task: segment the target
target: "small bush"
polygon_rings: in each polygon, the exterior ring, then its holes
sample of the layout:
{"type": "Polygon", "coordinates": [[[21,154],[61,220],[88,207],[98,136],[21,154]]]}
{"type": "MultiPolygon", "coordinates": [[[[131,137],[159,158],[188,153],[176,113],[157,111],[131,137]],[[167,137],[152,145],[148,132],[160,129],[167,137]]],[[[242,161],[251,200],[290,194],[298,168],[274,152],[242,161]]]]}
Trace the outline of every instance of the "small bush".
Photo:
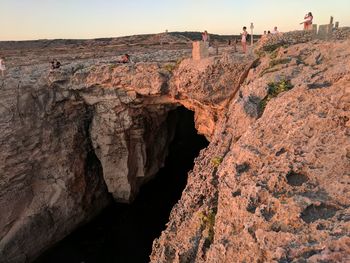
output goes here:
{"type": "Polygon", "coordinates": [[[293,86],[290,81],[291,80],[286,80],[284,79],[276,83],[274,82],[272,82],[268,84],[267,93],[268,93],[260,102],[258,106],[259,117],[260,116],[263,114],[263,113],[267,104],[271,99],[276,97],[281,93],[285,91],[287,91],[293,88],[293,86]]]}
{"type": "Polygon", "coordinates": [[[214,167],[216,167],[220,166],[221,162],[222,164],[223,158],[221,157],[215,157],[211,160],[214,167]]]}
{"type": "Polygon", "coordinates": [[[176,66],[176,64],[172,63],[170,63],[163,66],[164,70],[169,71],[167,72],[171,73],[175,70],[176,66]]]}
{"type": "Polygon", "coordinates": [[[210,210],[208,213],[202,214],[200,216],[201,223],[202,227],[206,230],[206,239],[211,243],[213,242],[214,238],[214,229],[216,213],[214,210],[210,210]]]}
{"type": "Polygon", "coordinates": [[[274,82],[269,83],[268,86],[268,96],[271,98],[277,97],[279,94],[285,91],[287,91],[293,88],[293,86],[290,81],[291,80],[286,80],[284,79],[276,83],[274,82]]]}

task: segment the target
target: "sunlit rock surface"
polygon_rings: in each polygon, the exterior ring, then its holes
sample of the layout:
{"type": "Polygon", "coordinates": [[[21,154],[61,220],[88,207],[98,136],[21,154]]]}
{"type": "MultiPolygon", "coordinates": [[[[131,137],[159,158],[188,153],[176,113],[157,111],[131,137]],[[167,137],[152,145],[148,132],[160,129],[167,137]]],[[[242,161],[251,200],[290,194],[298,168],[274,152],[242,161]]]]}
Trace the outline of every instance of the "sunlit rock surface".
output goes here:
{"type": "MultiPolygon", "coordinates": [[[[163,165],[174,130],[174,122],[167,118],[169,111],[182,104],[195,112],[195,124],[198,132],[206,136],[211,145],[198,156],[181,199],[172,211],[167,228],[153,244],[151,262],[289,262],[303,260],[314,262],[347,262],[350,244],[349,231],[350,85],[349,40],[332,42],[312,41],[301,44],[279,44],[270,49],[247,56],[235,53],[229,48],[222,48],[220,55],[194,62],[190,58],[190,52],[184,39],[170,39],[179,43],[172,48],[148,50],[136,44],[131,64],[117,64],[114,49],[124,52],[127,47],[115,40],[64,43],[48,42],[29,44],[21,49],[15,43],[12,48],[3,48],[7,69],[6,76],[0,80],[0,259],[5,262],[23,262],[33,260],[40,252],[65,236],[80,224],[87,221],[110,202],[109,193],[117,202],[130,202],[137,194],[141,185],[150,179],[163,165]],[[48,57],[59,57],[63,65],[61,69],[49,72],[48,57]]],[[[147,44],[154,40],[142,36],[136,41],[147,44]]]]}

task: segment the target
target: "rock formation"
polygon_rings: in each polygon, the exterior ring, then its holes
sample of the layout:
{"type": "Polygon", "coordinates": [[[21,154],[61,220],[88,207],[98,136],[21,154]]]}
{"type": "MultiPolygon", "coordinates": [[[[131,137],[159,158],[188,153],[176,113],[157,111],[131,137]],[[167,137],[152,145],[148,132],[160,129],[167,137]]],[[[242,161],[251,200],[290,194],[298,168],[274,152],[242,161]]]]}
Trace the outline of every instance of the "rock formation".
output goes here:
{"type": "Polygon", "coordinates": [[[249,69],[253,60],[247,59],[243,62],[222,60],[220,57],[208,59],[194,64],[189,60],[185,61],[179,66],[174,62],[141,62],[134,64],[117,64],[112,61],[86,59],[65,64],[58,70],[48,72],[48,67],[39,61],[43,58],[39,57],[29,65],[17,65],[12,60],[5,78],[1,82],[1,156],[0,207],[2,216],[0,220],[0,257],[6,262],[23,262],[32,259],[45,248],[63,237],[78,225],[88,220],[104,207],[109,201],[108,192],[119,202],[131,202],[142,184],[151,178],[162,167],[167,154],[168,146],[173,137],[175,122],[167,118],[167,113],[182,104],[196,112],[196,125],[200,132],[211,138],[219,115],[223,113],[224,105],[234,95],[249,69]],[[203,89],[206,84],[210,84],[210,91],[203,89]],[[172,72],[178,67],[177,73],[172,72]]]}
{"type": "Polygon", "coordinates": [[[288,47],[277,46],[268,52],[260,53],[261,57],[230,104],[224,117],[219,120],[209,146],[199,157],[180,201],[173,209],[167,228],[153,245],[151,262],[346,262],[350,260],[349,215],[350,193],[349,185],[350,157],[349,153],[350,111],[350,66],[348,62],[350,54],[349,41],[335,43],[315,41],[288,47]]]}
{"type": "Polygon", "coordinates": [[[311,262],[330,261],[345,261],[349,253],[349,218],[350,98],[349,40],[333,42],[311,41],[307,38],[302,44],[277,41],[272,47],[259,49],[256,57],[233,54],[228,50],[217,56],[198,61],[182,58],[190,55],[190,50],[168,51],[156,51],[148,57],[164,56],[156,61],[148,61],[145,54],[133,54],[134,64],[117,64],[109,57],[97,58],[90,54],[80,54],[78,59],[71,59],[58,70],[49,73],[43,57],[32,54],[33,59],[31,65],[20,60],[11,59],[6,77],[0,81],[0,147],[0,258],[5,262],[21,262],[30,261],[46,248],[92,217],[110,201],[109,192],[117,202],[131,202],[142,184],[152,178],[163,165],[174,130],[174,121],[166,117],[169,111],[181,105],[194,111],[197,131],[208,138],[210,145],[198,157],[180,201],[173,209],[167,228],[153,246],[151,262],[286,262],[306,259],[311,262]]]}

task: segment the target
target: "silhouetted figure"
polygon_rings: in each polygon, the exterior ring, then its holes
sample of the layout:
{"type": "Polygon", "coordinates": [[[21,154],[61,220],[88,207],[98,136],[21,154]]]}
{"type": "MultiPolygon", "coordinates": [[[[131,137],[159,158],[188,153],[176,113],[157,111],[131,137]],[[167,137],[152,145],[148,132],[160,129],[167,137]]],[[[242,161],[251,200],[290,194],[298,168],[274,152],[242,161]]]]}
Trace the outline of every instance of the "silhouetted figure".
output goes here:
{"type": "Polygon", "coordinates": [[[61,67],[61,63],[56,59],[53,59],[51,62],[51,68],[52,70],[59,69],[61,67]]]}

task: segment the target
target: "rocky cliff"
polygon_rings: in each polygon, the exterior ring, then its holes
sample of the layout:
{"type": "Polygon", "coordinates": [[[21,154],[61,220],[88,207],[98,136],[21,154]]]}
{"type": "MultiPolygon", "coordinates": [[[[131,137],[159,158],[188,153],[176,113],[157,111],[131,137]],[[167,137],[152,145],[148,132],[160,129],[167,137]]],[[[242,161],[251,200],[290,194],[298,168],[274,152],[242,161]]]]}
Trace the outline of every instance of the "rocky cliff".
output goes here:
{"type": "MultiPolygon", "coordinates": [[[[24,64],[20,58],[17,62],[14,58],[8,63],[10,67],[1,83],[1,118],[0,207],[2,215],[0,219],[0,258],[6,262],[19,262],[30,261],[44,249],[66,235],[79,225],[98,213],[110,200],[109,192],[117,202],[131,202],[142,184],[152,178],[163,165],[168,150],[168,146],[173,137],[175,121],[168,118],[168,112],[182,104],[196,112],[196,128],[210,140],[214,132],[216,122],[224,112],[224,107],[235,93],[249,70],[253,59],[236,60],[213,57],[201,62],[186,60],[180,64],[176,60],[182,57],[181,52],[164,51],[159,62],[141,62],[123,65],[103,59],[83,59],[65,63],[61,69],[50,71],[40,55],[31,61],[31,65],[24,64]],[[168,56],[172,57],[174,62],[169,61],[168,56]],[[210,90],[203,88],[210,85],[210,90]]],[[[142,56],[133,56],[134,60],[145,60],[142,56]]]]}
{"type": "Polygon", "coordinates": [[[259,49],[259,60],[250,71],[239,91],[229,104],[225,115],[218,121],[209,146],[198,158],[180,202],[174,207],[167,228],[153,245],[152,262],[348,262],[350,253],[350,209],[349,173],[350,169],[350,56],[349,41],[335,43],[315,41],[283,47],[284,42],[279,40],[280,45],[275,45],[266,51],[259,49]]]}
{"type": "Polygon", "coordinates": [[[131,202],[142,184],[152,178],[164,162],[174,129],[174,121],[168,118],[168,112],[181,104],[194,111],[197,130],[208,138],[210,145],[198,158],[180,202],[173,209],[167,228],[153,246],[152,262],[285,262],[308,259],[312,262],[345,260],[349,252],[349,160],[350,156],[349,129],[350,88],[349,41],[325,42],[308,40],[303,44],[293,43],[288,46],[278,45],[246,57],[226,49],[220,55],[197,62],[185,58],[190,51],[155,51],[147,56],[140,54],[134,55],[136,64],[116,64],[112,58],[81,57],[72,59],[59,70],[49,72],[43,55],[31,54],[31,64],[13,58],[5,78],[1,80],[0,119],[0,175],[0,258],[5,262],[23,262],[32,260],[43,250],[92,217],[110,201],[109,194],[118,202],[131,202]]]}

